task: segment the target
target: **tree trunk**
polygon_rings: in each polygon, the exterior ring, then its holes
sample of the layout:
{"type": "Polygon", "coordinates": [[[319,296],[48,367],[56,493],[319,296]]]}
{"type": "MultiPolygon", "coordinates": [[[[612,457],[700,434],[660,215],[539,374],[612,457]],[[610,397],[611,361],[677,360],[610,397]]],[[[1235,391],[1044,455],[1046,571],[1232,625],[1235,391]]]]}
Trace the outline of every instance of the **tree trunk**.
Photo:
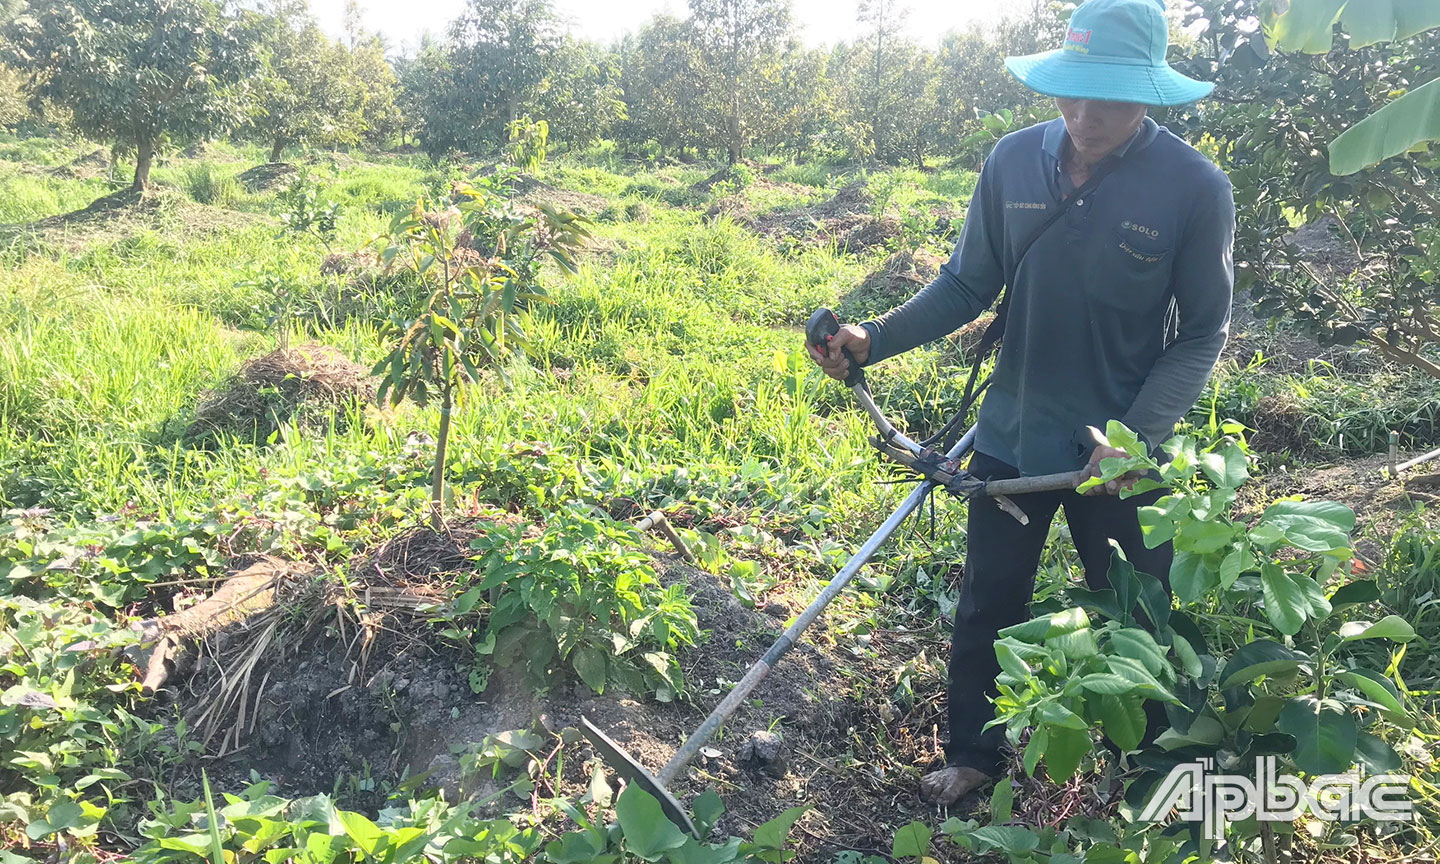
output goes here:
{"type": "Polygon", "coordinates": [[[875,52],[875,63],[874,94],[872,110],[872,143],[874,150],[874,159],[879,160],[881,156],[881,120],[880,111],[881,105],[883,33],[882,22],[877,23],[877,40],[875,52]]]}
{"type": "Polygon", "coordinates": [[[133,183],[131,188],[135,191],[143,191],[148,185],[151,166],[153,161],[154,149],[153,141],[147,138],[141,138],[137,143],[137,160],[133,183]]]}
{"type": "Polygon", "coordinates": [[[437,437],[435,461],[433,466],[431,499],[432,515],[431,523],[434,531],[439,532],[443,527],[443,499],[444,479],[453,400],[451,385],[447,382],[442,389],[441,416],[437,437]]]}
{"type": "Polygon", "coordinates": [[[729,164],[734,165],[740,161],[742,153],[740,114],[740,93],[738,79],[732,83],[731,90],[730,109],[727,119],[727,126],[729,153],[729,164]]]}
{"type": "Polygon", "coordinates": [[[269,163],[276,163],[281,160],[286,141],[282,138],[278,137],[274,140],[269,159],[269,163]]]}

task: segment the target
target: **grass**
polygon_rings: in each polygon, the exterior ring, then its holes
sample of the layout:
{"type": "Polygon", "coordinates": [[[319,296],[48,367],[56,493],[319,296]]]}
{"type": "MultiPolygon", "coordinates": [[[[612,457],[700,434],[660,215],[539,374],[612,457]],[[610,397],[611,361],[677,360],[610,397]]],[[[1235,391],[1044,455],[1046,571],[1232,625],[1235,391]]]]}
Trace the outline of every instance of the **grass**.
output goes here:
{"type": "MultiPolygon", "coordinates": [[[[815,372],[802,353],[800,328],[814,306],[836,304],[882,263],[884,251],[852,256],[818,244],[782,249],[727,218],[708,218],[709,198],[688,191],[715,168],[680,165],[645,170],[603,148],[546,167],[544,184],[604,199],[593,246],[575,276],[551,278],[551,302],[534,307],[525,323],[535,358],[484,380],[455,411],[450,479],[459,496],[542,517],[575,501],[685,512],[699,529],[735,545],[721,526],[754,527],[808,552],[809,568],[792,568],[776,590],[803,599],[908,490],[887,485],[865,439],[870,430],[844,389],[815,372]],[[518,459],[515,446],[542,441],[547,457],[518,459]]],[[[248,191],[238,176],[264,156],[254,148],[212,143],[192,159],[172,155],[155,173],[164,205],[152,219],[122,226],[88,225],[35,242],[26,228],[14,228],[0,293],[0,508],[49,508],[57,523],[93,530],[96,518],[119,518],[121,526],[205,520],[268,525],[251,548],[337,563],[412,524],[425,479],[408,454],[414,436],[437,428],[438,411],[407,404],[384,416],[372,411],[318,429],[284,426],[272,441],[189,443],[182,434],[201,395],[276,342],[261,276],[288,273],[301,287],[303,315],[289,322],[290,341],[319,340],[368,367],[384,354],[376,334],[384,315],[404,311],[404,291],[389,284],[363,290],[318,272],[328,249],[312,239],[285,235],[273,210],[276,189],[248,191]],[[331,493],[365,515],[350,518],[315,502],[331,493]],[[398,477],[398,484],[374,489],[376,476],[398,477]]],[[[1417,446],[1437,439],[1435,383],[1386,369],[1342,374],[1320,363],[1292,372],[1232,364],[1221,368],[1192,419],[1202,425],[1210,410],[1256,424],[1266,400],[1286,399],[1315,445],[1286,458],[1381,452],[1388,428],[1403,428],[1417,446]]],[[[893,618],[933,629],[948,589],[937,576],[963,553],[962,508],[940,504],[938,540],[908,535],[882,550],[870,570],[891,588],[844,596],[832,612],[840,639],[893,618]]],[[[458,166],[433,167],[413,158],[333,154],[305,160],[341,213],[333,250],[371,249],[392,215],[464,174],[458,166]]],[[[966,170],[860,172],[813,162],[782,165],[765,176],[814,191],[780,190],[756,183],[738,192],[753,211],[798,207],[828,198],[839,185],[862,176],[892,217],[919,208],[963,209],[976,179],[966,170]]],[[[111,188],[107,179],[40,172],[94,151],[82,143],[0,138],[0,223],[26,223],[80,209],[111,188]]],[[[934,429],[958,400],[966,369],[951,349],[914,351],[873,371],[876,398],[910,429],[934,429]]],[[[1040,593],[1054,596],[1074,570],[1074,553],[1061,541],[1045,560],[1040,593]]],[[[1396,572],[1434,574],[1423,536],[1389,562],[1396,572]]],[[[1420,596],[1396,587],[1397,602],[1420,596]]]]}

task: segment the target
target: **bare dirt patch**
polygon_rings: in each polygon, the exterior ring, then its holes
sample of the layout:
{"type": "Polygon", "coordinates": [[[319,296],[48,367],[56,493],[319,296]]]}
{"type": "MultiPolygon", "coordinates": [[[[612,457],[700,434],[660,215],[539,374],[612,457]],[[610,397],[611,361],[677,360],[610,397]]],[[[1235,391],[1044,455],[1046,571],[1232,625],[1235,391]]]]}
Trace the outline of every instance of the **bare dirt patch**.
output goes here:
{"type": "Polygon", "coordinates": [[[293,419],[304,425],[326,421],[333,412],[355,403],[366,404],[374,401],[376,388],[366,369],[330,346],[310,344],[287,349],[279,349],[247,361],[227,382],[202,396],[186,434],[191,439],[204,439],[221,433],[261,442],[282,424],[293,419]]]}

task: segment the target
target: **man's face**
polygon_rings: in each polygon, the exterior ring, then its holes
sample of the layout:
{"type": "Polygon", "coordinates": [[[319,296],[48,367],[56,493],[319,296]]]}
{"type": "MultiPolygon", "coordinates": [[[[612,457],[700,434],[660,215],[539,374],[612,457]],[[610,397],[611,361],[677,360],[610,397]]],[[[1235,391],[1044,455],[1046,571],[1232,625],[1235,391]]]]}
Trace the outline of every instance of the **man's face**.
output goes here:
{"type": "Polygon", "coordinates": [[[1136,103],[1057,98],[1056,102],[1075,150],[1086,162],[1094,162],[1108,155],[1131,137],[1145,116],[1146,106],[1136,103]]]}

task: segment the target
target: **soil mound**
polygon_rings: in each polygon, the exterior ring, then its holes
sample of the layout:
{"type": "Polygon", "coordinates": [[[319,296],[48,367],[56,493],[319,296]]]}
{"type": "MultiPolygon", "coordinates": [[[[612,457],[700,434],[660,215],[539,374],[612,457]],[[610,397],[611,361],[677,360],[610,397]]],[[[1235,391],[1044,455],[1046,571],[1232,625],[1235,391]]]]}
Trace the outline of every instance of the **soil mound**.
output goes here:
{"type": "Polygon", "coordinates": [[[856,215],[870,212],[875,200],[864,180],[856,180],[843,187],[830,199],[815,209],[815,214],[822,218],[837,218],[856,215]]]}
{"type": "Polygon", "coordinates": [[[287,181],[297,173],[297,168],[293,163],[277,162],[257,165],[239,174],[237,178],[248,192],[255,192],[269,189],[287,181]]]}
{"type": "MultiPolygon", "coordinates": [[[[650,768],[657,769],[774,639],[799,605],[772,596],[762,611],[745,608],[719,579],[669,556],[656,556],[656,568],[665,584],[685,584],[706,639],[679,658],[693,700],[664,703],[609,690],[598,696],[567,670],[539,695],[507,669],[494,670],[478,695],[471,686],[474,650],[457,647],[427,621],[436,598],[451,591],[450,574],[469,567],[469,541],[506,514],[491,514],[437,534],[417,530],[351,563],[345,586],[329,581],[254,619],[229,625],[198,655],[210,658],[181,681],[181,710],[198,739],[209,729],[206,762],[212,781],[226,787],[248,783],[253,770],[286,795],[338,792],[345,807],[378,808],[385,790],[402,781],[441,790],[449,800],[468,797],[497,814],[533,805],[534,796],[579,795],[589,786],[598,756],[574,730],[582,713],[650,768]],[[538,760],[550,754],[550,768],[521,799],[502,790],[525,775],[510,768],[467,773],[467,753],[500,736],[530,738],[538,760]],[[229,705],[223,716],[205,712],[214,704],[229,705]]],[[[728,808],[721,831],[742,834],[802,800],[823,805],[803,819],[797,835],[803,861],[828,861],[839,848],[887,848],[894,830],[928,808],[914,798],[914,768],[937,760],[934,727],[942,721],[936,700],[891,701],[896,669],[924,659],[929,642],[903,632],[865,639],[866,653],[840,650],[822,623],[761,684],[671,790],[686,801],[708,787],[720,792],[728,808]],[[783,759],[759,766],[746,760],[751,733],[769,731],[783,738],[783,759]]],[[[180,772],[198,780],[198,762],[180,772]]]]}
{"type": "Polygon", "coordinates": [[[311,344],[289,349],[279,349],[246,362],[237,373],[220,387],[203,395],[195,411],[195,418],[187,430],[187,437],[198,440],[223,433],[262,443],[282,424],[293,419],[305,426],[327,421],[331,414],[351,404],[375,401],[376,388],[366,369],[329,346],[311,344]]]}
{"type": "Polygon", "coordinates": [[[89,153],[77,157],[64,165],[43,169],[44,173],[50,176],[71,179],[82,179],[98,177],[104,174],[109,168],[110,160],[107,151],[102,148],[97,148],[89,153]]]}
{"type": "Polygon", "coordinates": [[[910,298],[934,278],[945,259],[926,248],[914,251],[904,250],[890,255],[853,290],[840,301],[837,311],[844,315],[846,320],[864,320],[883,313],[910,298]]]}

